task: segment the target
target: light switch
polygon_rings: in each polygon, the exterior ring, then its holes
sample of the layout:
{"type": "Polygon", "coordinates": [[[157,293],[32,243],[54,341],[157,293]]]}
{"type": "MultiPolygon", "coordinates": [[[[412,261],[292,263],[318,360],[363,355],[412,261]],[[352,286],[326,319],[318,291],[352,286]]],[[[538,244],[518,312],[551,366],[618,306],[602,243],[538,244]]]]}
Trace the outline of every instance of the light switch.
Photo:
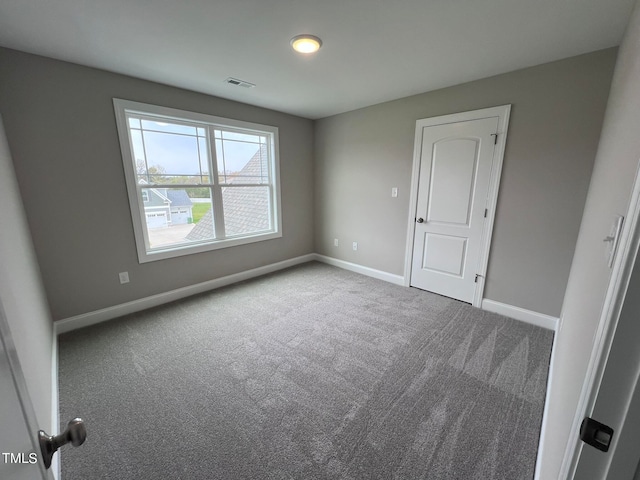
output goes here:
{"type": "Polygon", "coordinates": [[[391,190],[391,195],[394,199],[395,198],[398,196],[398,189],[397,187],[393,187],[391,190]]]}

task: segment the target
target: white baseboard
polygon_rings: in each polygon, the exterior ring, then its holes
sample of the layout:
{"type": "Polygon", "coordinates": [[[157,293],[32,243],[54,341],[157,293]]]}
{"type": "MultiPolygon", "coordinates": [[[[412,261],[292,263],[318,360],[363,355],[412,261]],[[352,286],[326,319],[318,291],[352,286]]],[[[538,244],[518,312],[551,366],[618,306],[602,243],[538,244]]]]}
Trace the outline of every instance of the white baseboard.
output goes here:
{"type": "Polygon", "coordinates": [[[481,309],[506,316],[521,321],[554,331],[555,332],[557,330],[558,318],[499,302],[487,299],[483,299],[481,309]]]}
{"type": "Polygon", "coordinates": [[[219,278],[155,295],[79,315],[54,322],[56,335],[99,323],[108,320],[164,304],[190,296],[219,288],[300,264],[316,260],[315,253],[305,255],[219,278]]]}
{"type": "MultiPolygon", "coordinates": [[[[405,280],[403,276],[390,273],[338,259],[318,254],[308,254],[302,256],[204,282],[136,300],[60,320],[54,322],[54,331],[55,335],[81,328],[164,304],[190,296],[219,288],[314,260],[398,285],[405,286],[405,280]]],[[[557,326],[558,319],[554,317],[513,306],[490,300],[484,299],[482,303],[482,309],[507,316],[512,318],[555,331],[557,326]]],[[[57,389],[57,377],[55,380],[57,389]]]]}
{"type": "Polygon", "coordinates": [[[389,282],[394,284],[403,286],[405,285],[403,276],[393,274],[349,262],[326,256],[318,254],[315,254],[315,259],[320,262],[324,263],[351,271],[371,277],[389,282]]]}

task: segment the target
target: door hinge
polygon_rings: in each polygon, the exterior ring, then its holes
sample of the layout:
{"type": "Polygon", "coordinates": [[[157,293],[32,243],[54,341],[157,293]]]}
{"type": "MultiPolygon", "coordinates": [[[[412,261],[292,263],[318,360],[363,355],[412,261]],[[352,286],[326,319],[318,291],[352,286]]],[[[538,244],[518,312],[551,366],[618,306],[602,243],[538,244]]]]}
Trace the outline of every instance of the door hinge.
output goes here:
{"type": "Polygon", "coordinates": [[[495,134],[491,134],[491,136],[494,136],[494,145],[498,144],[497,143],[498,137],[498,133],[493,133],[495,134]]]}

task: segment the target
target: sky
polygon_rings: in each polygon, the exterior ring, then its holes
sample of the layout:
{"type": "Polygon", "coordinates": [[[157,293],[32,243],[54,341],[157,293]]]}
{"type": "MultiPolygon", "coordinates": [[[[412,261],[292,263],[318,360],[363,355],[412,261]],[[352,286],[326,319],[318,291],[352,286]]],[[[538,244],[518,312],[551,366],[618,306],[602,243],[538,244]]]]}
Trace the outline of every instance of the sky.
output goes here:
{"type": "MultiPolygon", "coordinates": [[[[207,150],[207,142],[204,129],[186,125],[161,123],[142,120],[144,130],[139,130],[140,124],[138,119],[130,119],[130,129],[136,164],[140,160],[144,160],[146,153],[147,166],[160,166],[166,175],[200,175],[208,171],[207,150]]],[[[223,170],[228,173],[240,171],[259,149],[259,136],[228,132],[216,131],[216,141],[216,152],[219,170],[223,170]]]]}

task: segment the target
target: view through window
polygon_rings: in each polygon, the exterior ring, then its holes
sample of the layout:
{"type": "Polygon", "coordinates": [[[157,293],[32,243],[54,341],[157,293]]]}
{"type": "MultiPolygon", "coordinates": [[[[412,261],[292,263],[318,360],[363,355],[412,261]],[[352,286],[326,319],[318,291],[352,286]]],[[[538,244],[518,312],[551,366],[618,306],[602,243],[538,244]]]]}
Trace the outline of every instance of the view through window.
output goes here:
{"type": "Polygon", "coordinates": [[[127,183],[139,255],[144,261],[245,243],[279,236],[277,133],[276,128],[120,100],[114,100],[127,178],[127,183]]]}

